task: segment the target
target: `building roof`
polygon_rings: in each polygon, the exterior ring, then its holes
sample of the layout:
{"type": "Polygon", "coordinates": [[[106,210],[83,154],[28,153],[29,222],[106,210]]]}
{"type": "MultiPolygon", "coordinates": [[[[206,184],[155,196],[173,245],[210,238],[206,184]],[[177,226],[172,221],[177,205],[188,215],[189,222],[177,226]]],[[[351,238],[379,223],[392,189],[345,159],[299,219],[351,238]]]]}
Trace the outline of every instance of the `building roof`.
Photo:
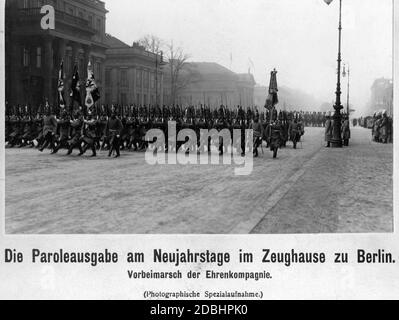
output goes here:
{"type": "Polygon", "coordinates": [[[109,34],[106,34],[105,37],[105,41],[107,46],[111,48],[123,48],[130,47],[130,46],[117,38],[109,34]]]}
{"type": "Polygon", "coordinates": [[[209,74],[218,74],[231,75],[235,75],[235,73],[219,64],[212,62],[189,62],[190,66],[196,69],[199,73],[204,75],[209,74]]]}

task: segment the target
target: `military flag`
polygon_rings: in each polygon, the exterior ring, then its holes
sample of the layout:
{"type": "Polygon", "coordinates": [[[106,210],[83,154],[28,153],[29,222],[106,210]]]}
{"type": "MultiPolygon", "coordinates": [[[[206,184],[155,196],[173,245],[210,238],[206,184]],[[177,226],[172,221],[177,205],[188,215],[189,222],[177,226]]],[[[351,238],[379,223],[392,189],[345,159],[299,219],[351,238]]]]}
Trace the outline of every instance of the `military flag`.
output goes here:
{"type": "Polygon", "coordinates": [[[92,68],[91,63],[89,60],[88,67],[88,77],[86,83],[86,95],[85,104],[89,111],[90,110],[91,110],[94,105],[95,102],[99,100],[100,96],[100,93],[95,81],[94,74],[92,68]]]}
{"type": "Polygon", "coordinates": [[[266,102],[265,108],[269,110],[269,111],[273,109],[276,104],[278,104],[279,100],[278,99],[278,90],[277,79],[276,74],[277,76],[277,71],[274,69],[271,73],[269,88],[268,96],[266,102]]]}
{"type": "Polygon", "coordinates": [[[60,67],[58,81],[58,100],[59,106],[62,110],[63,109],[65,108],[64,89],[64,75],[63,66],[63,62],[62,60],[60,67]]]}
{"type": "Polygon", "coordinates": [[[74,101],[78,102],[79,106],[81,106],[81,98],[80,89],[79,84],[80,86],[79,80],[80,80],[79,76],[78,67],[75,63],[74,70],[72,80],[70,97],[72,98],[72,106],[74,101]]]}

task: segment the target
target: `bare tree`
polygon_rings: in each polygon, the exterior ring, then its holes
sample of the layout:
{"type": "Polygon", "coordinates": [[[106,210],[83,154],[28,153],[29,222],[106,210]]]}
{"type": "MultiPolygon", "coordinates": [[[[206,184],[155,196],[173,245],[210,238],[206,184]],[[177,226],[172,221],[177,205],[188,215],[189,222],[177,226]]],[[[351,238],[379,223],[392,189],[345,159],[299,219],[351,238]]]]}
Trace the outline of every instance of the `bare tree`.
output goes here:
{"type": "Polygon", "coordinates": [[[173,41],[172,41],[166,46],[167,50],[166,57],[167,57],[170,71],[171,91],[171,103],[175,104],[180,90],[187,86],[190,82],[190,77],[180,77],[183,70],[187,68],[188,65],[187,60],[191,57],[185,53],[181,47],[175,47],[173,41]]]}
{"type": "Polygon", "coordinates": [[[190,84],[198,79],[198,73],[191,69],[187,60],[191,57],[180,47],[175,47],[173,41],[167,43],[158,37],[154,35],[149,34],[140,39],[137,43],[146,50],[155,54],[160,54],[166,57],[170,79],[170,86],[171,90],[170,95],[170,103],[175,104],[179,95],[179,92],[190,84]]]}
{"type": "Polygon", "coordinates": [[[159,54],[161,53],[164,46],[165,46],[165,42],[157,36],[149,34],[140,39],[138,42],[139,45],[145,48],[145,50],[146,50],[155,54],[159,54]]]}

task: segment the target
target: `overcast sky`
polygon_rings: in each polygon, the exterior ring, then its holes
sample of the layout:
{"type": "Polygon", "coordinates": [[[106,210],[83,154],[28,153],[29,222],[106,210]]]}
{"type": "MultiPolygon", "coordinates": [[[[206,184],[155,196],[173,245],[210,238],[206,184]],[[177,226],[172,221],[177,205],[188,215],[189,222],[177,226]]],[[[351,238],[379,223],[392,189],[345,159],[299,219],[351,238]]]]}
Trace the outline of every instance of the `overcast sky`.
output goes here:
{"type": "MultiPolygon", "coordinates": [[[[322,0],[149,0],[143,1],[121,0],[106,0],[106,7],[110,11],[107,17],[107,32],[130,44],[147,34],[153,34],[165,40],[172,40],[183,48],[191,57],[191,61],[217,62],[239,73],[246,73],[250,67],[257,83],[268,86],[270,70],[277,68],[279,85],[283,85],[304,91],[323,101],[333,101],[335,97],[338,38],[338,23],[339,1],[335,0],[329,6],[322,0]]],[[[381,77],[392,78],[392,0],[343,0],[343,38],[342,48],[343,60],[349,62],[351,70],[352,102],[359,112],[370,98],[370,88],[375,78],[381,77]]],[[[346,96],[346,83],[342,93],[346,96]]]]}

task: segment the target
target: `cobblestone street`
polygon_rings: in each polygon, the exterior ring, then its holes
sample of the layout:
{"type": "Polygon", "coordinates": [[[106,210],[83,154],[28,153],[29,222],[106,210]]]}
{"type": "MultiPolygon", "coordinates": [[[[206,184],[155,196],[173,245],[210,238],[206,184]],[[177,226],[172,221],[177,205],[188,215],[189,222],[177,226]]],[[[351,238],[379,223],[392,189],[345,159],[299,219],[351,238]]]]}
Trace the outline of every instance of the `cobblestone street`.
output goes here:
{"type": "Polygon", "coordinates": [[[50,155],[48,150],[43,153],[30,149],[6,149],[6,234],[98,234],[178,234],[281,233],[391,232],[393,223],[392,186],[392,145],[381,145],[370,142],[371,131],[356,127],[352,132],[351,147],[340,150],[324,148],[324,131],[320,128],[306,128],[305,139],[296,151],[292,149],[292,144],[280,151],[277,160],[273,160],[271,152],[265,148],[255,160],[253,173],[249,176],[234,176],[234,166],[216,165],[148,165],[144,160],[144,153],[123,152],[120,159],[109,159],[104,151],[96,158],[71,156],[67,158],[64,151],[57,155],[50,155]]]}

